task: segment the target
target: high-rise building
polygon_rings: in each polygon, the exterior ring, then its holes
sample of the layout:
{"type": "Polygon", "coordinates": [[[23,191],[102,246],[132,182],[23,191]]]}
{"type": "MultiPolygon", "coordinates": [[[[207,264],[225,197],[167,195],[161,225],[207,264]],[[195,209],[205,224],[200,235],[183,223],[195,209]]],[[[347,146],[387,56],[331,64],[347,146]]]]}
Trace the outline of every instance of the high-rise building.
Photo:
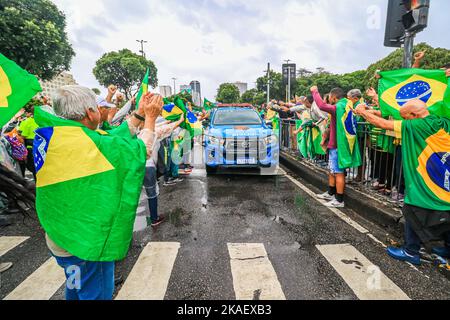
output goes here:
{"type": "Polygon", "coordinates": [[[181,85],[180,88],[180,92],[184,91],[191,92],[192,90],[190,85],[181,85]]]}
{"type": "Polygon", "coordinates": [[[202,105],[201,96],[201,86],[199,81],[198,81],[195,80],[190,83],[190,86],[192,90],[192,95],[193,103],[198,106],[200,106],[202,105]]]}
{"type": "Polygon", "coordinates": [[[163,98],[166,98],[172,96],[172,87],[168,85],[164,85],[159,87],[160,93],[163,98]]]}
{"type": "Polygon", "coordinates": [[[238,88],[240,92],[241,97],[248,89],[248,85],[247,83],[239,82],[235,82],[234,85],[236,85],[238,88]]]}
{"type": "Polygon", "coordinates": [[[51,80],[49,81],[45,81],[39,80],[40,83],[42,88],[42,93],[40,94],[50,97],[54,94],[56,90],[63,86],[70,85],[77,85],[77,83],[74,78],[73,75],[67,72],[62,72],[62,73],[51,80]]]}

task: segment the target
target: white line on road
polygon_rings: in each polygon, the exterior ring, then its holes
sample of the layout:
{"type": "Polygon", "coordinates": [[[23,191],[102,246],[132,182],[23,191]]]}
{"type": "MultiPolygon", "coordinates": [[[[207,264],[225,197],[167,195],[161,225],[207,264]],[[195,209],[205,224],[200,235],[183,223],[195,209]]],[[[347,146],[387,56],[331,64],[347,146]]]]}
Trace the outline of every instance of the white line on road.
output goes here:
{"type": "Polygon", "coordinates": [[[50,258],[7,296],[3,300],[49,300],[66,281],[64,270],[59,266],[54,258],[50,258]]]}
{"type": "Polygon", "coordinates": [[[374,265],[354,247],[348,244],[316,246],[317,248],[349,286],[360,300],[411,300],[408,296],[394,283],[385,275],[381,271],[378,267],[374,265]]]}
{"type": "Polygon", "coordinates": [[[17,246],[29,239],[29,237],[9,237],[4,236],[0,237],[0,257],[4,255],[8,252],[13,249],[17,246]]]}
{"type": "Polygon", "coordinates": [[[276,273],[268,257],[267,253],[263,244],[228,244],[235,295],[237,300],[287,300],[283,292],[276,273]]]}
{"type": "Polygon", "coordinates": [[[162,242],[160,243],[149,243],[144,249],[119,293],[116,300],[164,300],[167,289],[174,264],[180,248],[180,243],[168,243],[162,242]]]}

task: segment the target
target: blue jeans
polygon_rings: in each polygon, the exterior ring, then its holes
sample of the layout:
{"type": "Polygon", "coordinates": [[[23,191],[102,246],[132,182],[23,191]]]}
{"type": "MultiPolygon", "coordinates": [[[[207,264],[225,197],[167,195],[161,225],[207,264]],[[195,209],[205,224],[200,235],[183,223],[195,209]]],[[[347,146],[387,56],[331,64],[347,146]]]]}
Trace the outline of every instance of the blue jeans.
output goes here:
{"type": "Polygon", "coordinates": [[[112,300],[114,291],[114,276],[115,262],[91,262],[82,260],[76,257],[69,257],[65,258],[61,257],[55,257],[57,264],[63,268],[67,279],[65,292],[66,300],[112,300]]]}
{"type": "Polygon", "coordinates": [[[157,177],[156,168],[152,167],[147,167],[145,176],[144,180],[144,184],[148,199],[149,206],[151,217],[152,222],[156,222],[159,216],[158,213],[158,189],[157,182],[158,184],[157,177]]]}
{"type": "MultiPolygon", "coordinates": [[[[405,249],[409,254],[414,255],[419,255],[422,243],[421,239],[419,237],[408,222],[406,220],[405,225],[405,249]]],[[[444,235],[445,246],[450,249],[450,232],[449,232],[444,235]]]]}

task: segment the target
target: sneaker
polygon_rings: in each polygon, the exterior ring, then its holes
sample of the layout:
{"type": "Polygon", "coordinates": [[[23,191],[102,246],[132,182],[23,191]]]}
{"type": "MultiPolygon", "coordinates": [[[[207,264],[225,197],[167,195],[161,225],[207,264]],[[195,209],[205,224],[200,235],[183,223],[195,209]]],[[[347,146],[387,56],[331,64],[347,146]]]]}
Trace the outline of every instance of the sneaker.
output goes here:
{"type": "Polygon", "coordinates": [[[323,194],[317,195],[317,198],[321,200],[325,200],[330,201],[335,200],[335,196],[333,194],[333,196],[328,193],[330,192],[326,192],[323,194]]]}
{"type": "Polygon", "coordinates": [[[184,179],[179,177],[179,178],[174,179],[173,181],[176,183],[180,183],[184,181],[184,179]]]}
{"type": "Polygon", "coordinates": [[[388,255],[397,260],[401,261],[405,261],[410,263],[414,265],[421,265],[421,262],[420,255],[411,255],[403,248],[388,247],[387,250],[388,255]]]}
{"type": "Polygon", "coordinates": [[[333,208],[343,208],[345,207],[345,203],[344,202],[340,202],[336,200],[338,199],[333,199],[333,200],[325,204],[326,207],[333,208]]]}
{"type": "Polygon", "coordinates": [[[161,216],[157,219],[157,220],[151,223],[151,227],[153,227],[153,228],[158,226],[165,222],[165,217],[161,216]]]}
{"type": "Polygon", "coordinates": [[[172,186],[176,184],[177,183],[175,179],[169,179],[168,181],[164,182],[163,186],[172,186]]]}
{"type": "Polygon", "coordinates": [[[432,249],[432,253],[433,253],[443,258],[450,258],[450,249],[446,247],[436,247],[432,249]]]}

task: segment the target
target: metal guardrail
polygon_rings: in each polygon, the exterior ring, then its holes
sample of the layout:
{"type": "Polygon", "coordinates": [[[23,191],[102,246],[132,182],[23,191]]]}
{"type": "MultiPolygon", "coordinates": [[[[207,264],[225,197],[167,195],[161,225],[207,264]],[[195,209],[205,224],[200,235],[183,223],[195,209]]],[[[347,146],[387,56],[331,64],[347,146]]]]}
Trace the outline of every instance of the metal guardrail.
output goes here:
{"type": "MultiPolygon", "coordinates": [[[[346,179],[347,183],[356,189],[368,195],[393,204],[399,207],[403,207],[405,185],[403,171],[402,155],[400,141],[384,131],[375,128],[368,123],[358,123],[358,130],[359,152],[361,152],[362,164],[360,168],[346,169],[346,179]]],[[[296,120],[281,120],[281,132],[280,143],[282,151],[296,157],[299,161],[303,161],[323,171],[328,171],[328,155],[307,155],[305,158],[300,152],[296,136],[294,132],[296,129],[296,120]]],[[[303,132],[311,133],[312,128],[306,127],[303,132]]]]}

